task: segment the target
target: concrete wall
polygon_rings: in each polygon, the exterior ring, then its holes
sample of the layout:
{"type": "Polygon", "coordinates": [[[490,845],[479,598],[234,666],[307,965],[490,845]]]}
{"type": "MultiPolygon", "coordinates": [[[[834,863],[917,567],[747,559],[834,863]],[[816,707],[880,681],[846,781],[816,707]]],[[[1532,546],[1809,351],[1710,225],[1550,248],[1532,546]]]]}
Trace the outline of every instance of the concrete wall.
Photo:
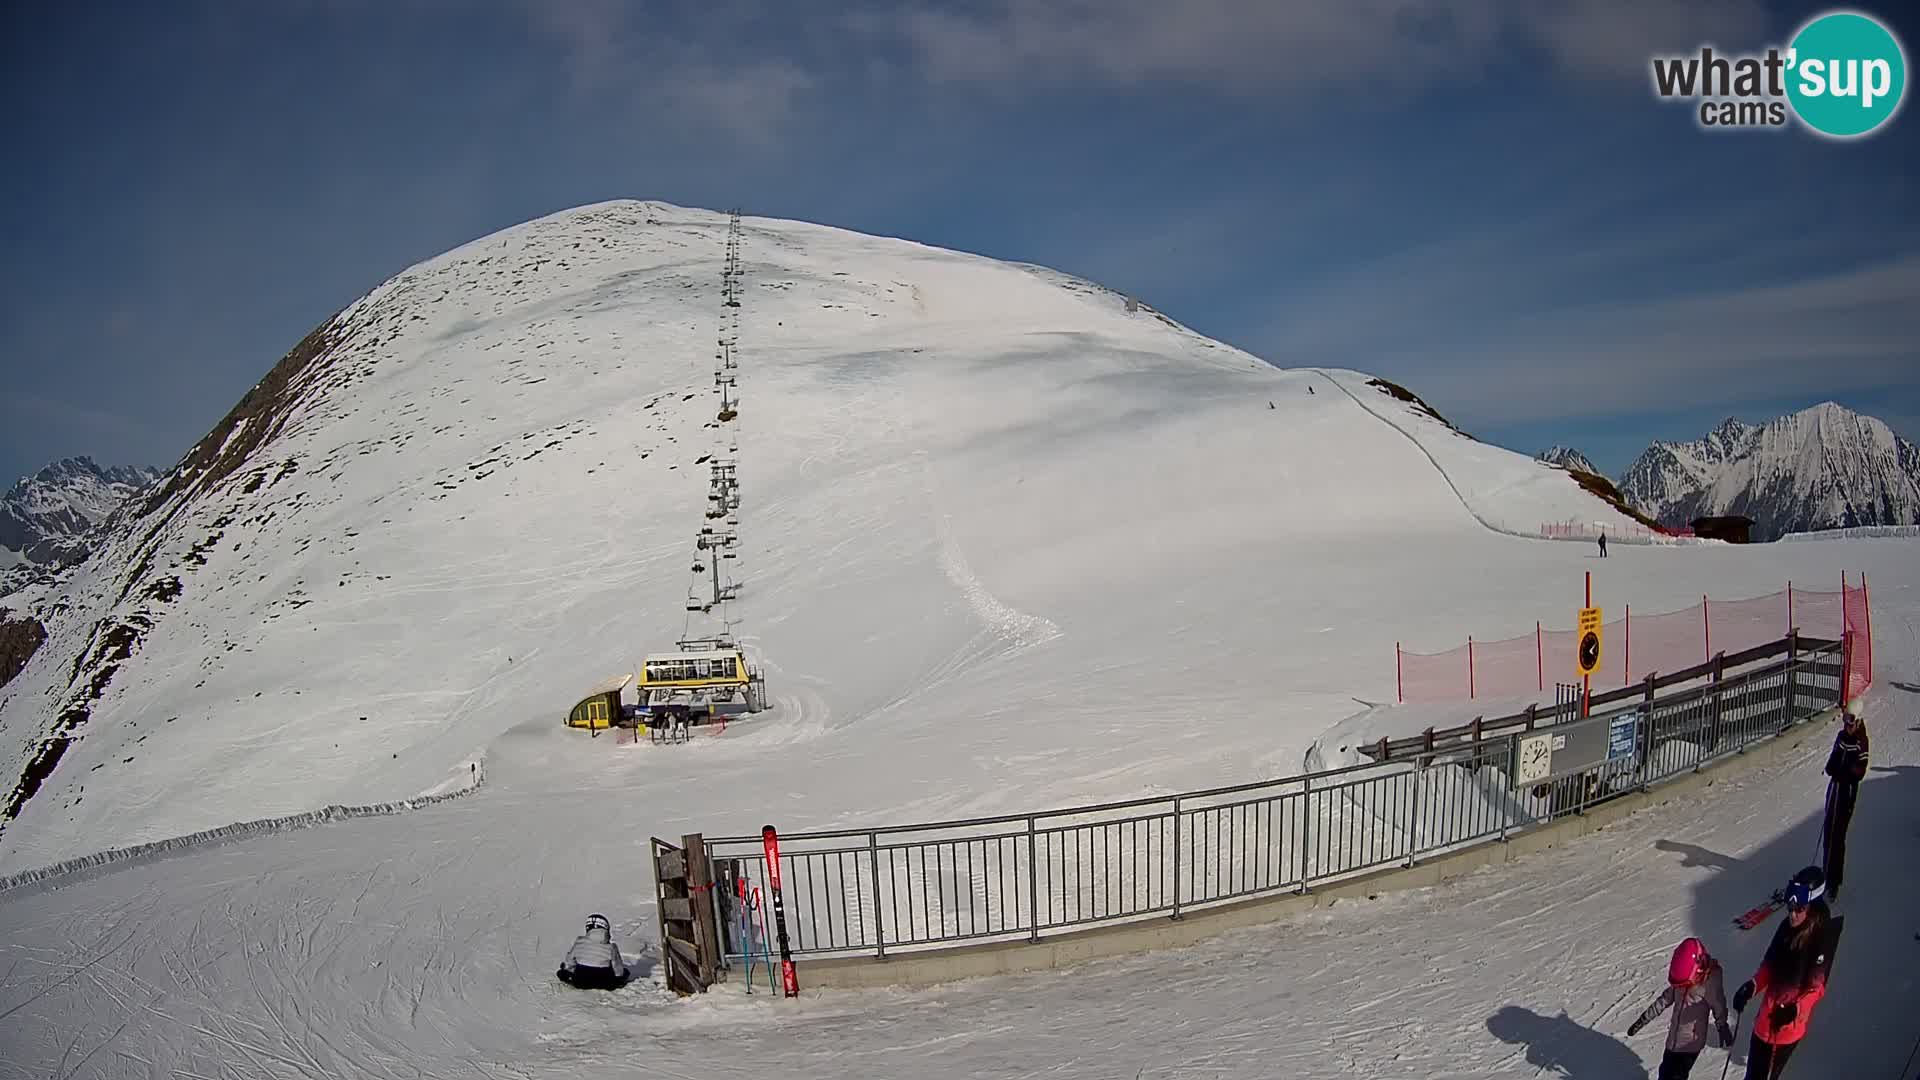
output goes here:
{"type": "Polygon", "coordinates": [[[1642,811],[1682,799],[1692,800],[1719,781],[1765,765],[1792,759],[1813,742],[1824,748],[1839,710],[1832,708],[1791,730],[1649,791],[1623,796],[1578,814],[1464,849],[1433,857],[1409,867],[1391,868],[1317,887],[1305,894],[1284,894],[1184,912],[1179,919],[1159,916],[1139,921],[1052,934],[1036,942],[1016,941],[891,954],[883,959],[867,956],[796,961],[801,989],[927,985],[974,977],[1059,968],[1099,958],[1188,946],[1233,929],[1279,921],[1340,899],[1372,898],[1382,893],[1427,887],[1447,882],[1486,866],[1516,861],[1530,854],[1555,848],[1642,811]]]}

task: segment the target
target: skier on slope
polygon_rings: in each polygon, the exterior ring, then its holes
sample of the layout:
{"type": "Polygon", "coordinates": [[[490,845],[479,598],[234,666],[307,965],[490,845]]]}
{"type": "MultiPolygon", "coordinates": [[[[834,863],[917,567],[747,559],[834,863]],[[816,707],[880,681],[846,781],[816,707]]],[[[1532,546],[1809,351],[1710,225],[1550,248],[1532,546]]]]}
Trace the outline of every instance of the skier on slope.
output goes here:
{"type": "Polygon", "coordinates": [[[1838,900],[1844,871],[1846,839],[1858,796],[1859,785],[1867,771],[1869,760],[1869,739],[1866,725],[1855,704],[1847,706],[1841,731],[1836,735],[1825,769],[1830,779],[1825,816],[1822,827],[1822,847],[1825,854],[1825,878],[1828,898],[1838,900]]]}
{"type": "Polygon", "coordinates": [[[1741,1013],[1757,991],[1761,996],[1748,1053],[1747,1080],[1779,1080],[1790,1057],[1805,1034],[1813,1009],[1825,992],[1832,943],[1829,928],[1831,916],[1824,898],[1824,876],[1818,867],[1809,866],[1796,875],[1788,887],[1788,916],[1779,926],[1754,976],[1735,991],[1733,1002],[1735,1013],[1741,1013]]]}
{"type": "Polygon", "coordinates": [[[611,940],[610,924],[604,915],[595,912],[587,918],[584,931],[574,942],[556,974],[561,981],[581,989],[617,989],[627,984],[630,974],[617,944],[611,940]]]}
{"type": "Polygon", "coordinates": [[[1668,973],[1668,986],[1628,1027],[1629,1036],[1635,1035],[1669,1007],[1673,1010],[1657,1080],[1686,1080],[1702,1050],[1710,1044],[1709,1030],[1719,1035],[1717,1045],[1731,1049],[1735,1038],[1729,1026],[1721,966],[1699,939],[1690,937],[1681,943],[1671,955],[1668,973]],[[1709,1029],[1710,1018],[1715,1026],[1709,1029]]]}
{"type": "Polygon", "coordinates": [[[1606,535],[1603,530],[1598,537],[1599,554],[1601,558],[1607,558],[1607,542],[1606,535]]]}

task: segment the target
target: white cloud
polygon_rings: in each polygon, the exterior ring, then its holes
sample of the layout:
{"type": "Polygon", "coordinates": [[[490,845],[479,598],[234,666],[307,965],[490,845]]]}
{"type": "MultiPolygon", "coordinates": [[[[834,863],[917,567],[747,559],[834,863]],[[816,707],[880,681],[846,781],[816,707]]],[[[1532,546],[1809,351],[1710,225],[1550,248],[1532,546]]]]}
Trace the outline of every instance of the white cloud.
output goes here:
{"type": "Polygon", "coordinates": [[[1275,3],[1270,0],[987,0],[960,11],[923,6],[868,10],[848,21],[857,32],[895,39],[912,51],[929,81],[997,86],[1031,83],[1093,83],[1124,86],[1169,82],[1243,92],[1262,92],[1310,86],[1403,87],[1462,78],[1521,47],[1540,51],[1564,73],[1644,81],[1647,62],[1653,52],[1687,51],[1709,38],[1735,45],[1756,44],[1768,21],[1759,0],[1717,0],[1679,5],[1668,0],[1459,0],[1442,6],[1420,0],[1350,0],[1342,4],[1275,3]]]}

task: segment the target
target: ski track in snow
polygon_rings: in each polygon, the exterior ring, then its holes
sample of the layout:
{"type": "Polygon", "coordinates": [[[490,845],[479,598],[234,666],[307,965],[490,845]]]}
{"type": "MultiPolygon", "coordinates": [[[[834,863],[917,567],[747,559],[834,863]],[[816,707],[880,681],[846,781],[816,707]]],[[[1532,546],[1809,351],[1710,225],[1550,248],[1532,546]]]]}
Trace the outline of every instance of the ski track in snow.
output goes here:
{"type": "Polygon", "coordinates": [[[1032,649],[1061,635],[1058,626],[1045,618],[1017,611],[1001,602],[990,593],[968,564],[964,551],[953,532],[950,515],[941,507],[938,483],[931,460],[924,451],[916,451],[922,465],[926,491],[939,537],[942,569],[966,599],[968,606],[992,634],[1006,642],[1014,650],[1032,649]]]}

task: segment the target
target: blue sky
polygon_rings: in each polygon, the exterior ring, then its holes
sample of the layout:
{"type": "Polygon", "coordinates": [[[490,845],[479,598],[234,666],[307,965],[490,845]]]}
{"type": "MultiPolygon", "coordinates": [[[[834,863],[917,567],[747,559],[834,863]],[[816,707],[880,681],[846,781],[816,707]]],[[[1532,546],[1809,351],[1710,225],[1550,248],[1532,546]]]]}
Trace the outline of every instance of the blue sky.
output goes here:
{"type": "Polygon", "coordinates": [[[1882,416],[1910,438],[1920,437],[1920,117],[1909,108],[1872,139],[1838,144],[1796,129],[1708,133],[1650,91],[1649,55],[1778,45],[1821,7],[1740,0],[1464,0],[1458,3],[1103,0],[827,5],[536,0],[293,0],[263,3],[9,5],[0,39],[8,166],[0,172],[1,477],[65,456],[170,465],[314,324],[397,270],[482,234],[571,205],[628,196],[817,221],[1055,267],[1137,294],[1186,323],[1281,364],[1349,365],[1403,382],[1474,434],[1524,450],[1566,441],[1615,471],[1652,438],[1695,438],[1729,414],[1754,420],[1829,399],[1882,416]]]}

